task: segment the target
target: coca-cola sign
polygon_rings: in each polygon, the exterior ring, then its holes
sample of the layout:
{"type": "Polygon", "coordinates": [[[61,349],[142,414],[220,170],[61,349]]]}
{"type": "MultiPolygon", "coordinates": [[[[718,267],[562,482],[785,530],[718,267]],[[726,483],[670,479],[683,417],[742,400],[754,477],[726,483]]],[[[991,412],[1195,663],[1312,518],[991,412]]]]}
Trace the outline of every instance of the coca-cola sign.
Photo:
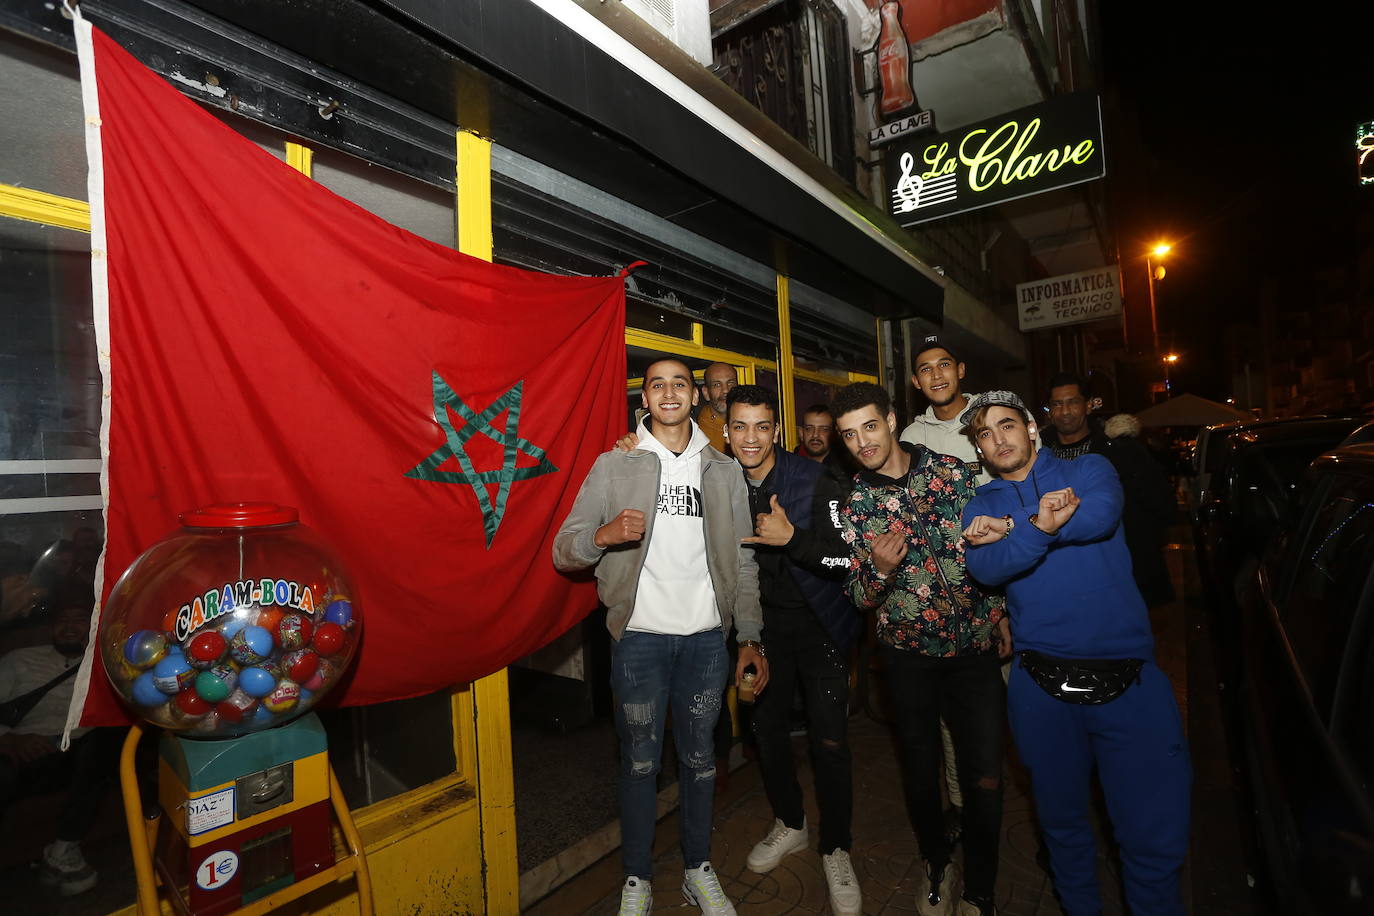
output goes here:
{"type": "Polygon", "coordinates": [[[1048,101],[932,137],[901,137],[886,148],[884,166],[890,213],[903,227],[1096,179],[1105,176],[1100,105],[1096,93],[1084,92],[1058,96],[1048,101]]]}

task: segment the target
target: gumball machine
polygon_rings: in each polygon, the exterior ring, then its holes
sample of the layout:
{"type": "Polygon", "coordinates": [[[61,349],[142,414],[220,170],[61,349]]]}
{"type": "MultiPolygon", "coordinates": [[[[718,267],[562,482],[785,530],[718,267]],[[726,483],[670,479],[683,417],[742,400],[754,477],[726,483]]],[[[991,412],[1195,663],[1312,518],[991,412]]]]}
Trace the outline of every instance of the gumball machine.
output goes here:
{"type": "MultiPolygon", "coordinates": [[[[138,716],[164,730],[159,745],[159,820],[153,836],[137,836],[135,811],[127,811],[137,866],[151,839],[151,864],[140,877],[140,911],[157,910],[153,873],[174,910],[194,916],[218,916],[243,910],[265,912],[351,871],[357,874],[364,911],[370,911],[370,891],[361,846],[328,761],[325,731],[311,708],[337,684],[357,652],[362,630],[354,593],[337,557],[320,536],[299,522],[297,510],[267,502],[211,505],[180,515],[181,528],[150,547],[118,579],[102,615],[99,645],[106,672],[117,693],[138,716]],[[336,817],[351,854],[336,863],[332,831],[336,817]]],[[[134,726],[121,769],[127,807],[137,788],[132,773],[132,748],[142,727],[134,726]]]]}

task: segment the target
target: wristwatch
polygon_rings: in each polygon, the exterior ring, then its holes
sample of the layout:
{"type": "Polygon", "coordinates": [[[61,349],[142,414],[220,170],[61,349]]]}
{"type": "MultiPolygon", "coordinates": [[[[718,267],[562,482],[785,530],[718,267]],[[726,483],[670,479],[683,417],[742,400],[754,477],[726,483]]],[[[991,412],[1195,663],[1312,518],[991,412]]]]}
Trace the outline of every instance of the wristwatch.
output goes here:
{"type": "Polygon", "coordinates": [[[738,648],[751,647],[762,657],[766,658],[766,652],[762,643],[756,640],[743,640],[738,643],[738,648]]]}

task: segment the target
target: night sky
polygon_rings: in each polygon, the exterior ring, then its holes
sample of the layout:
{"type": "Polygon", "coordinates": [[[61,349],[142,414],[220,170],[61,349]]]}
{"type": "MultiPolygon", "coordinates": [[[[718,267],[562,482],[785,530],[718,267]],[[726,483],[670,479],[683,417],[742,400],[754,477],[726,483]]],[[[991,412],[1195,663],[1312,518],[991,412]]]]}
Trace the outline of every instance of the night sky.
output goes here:
{"type": "Polygon", "coordinates": [[[1355,178],[1354,135],[1357,122],[1374,120],[1374,3],[1312,4],[1287,10],[1322,18],[1300,22],[1259,4],[1100,2],[1105,82],[1139,118],[1144,156],[1117,169],[1108,180],[1135,182],[1142,203],[1132,211],[1113,214],[1124,267],[1159,237],[1176,245],[1157,295],[1161,346],[1175,348],[1185,357],[1174,373],[1175,390],[1220,399],[1229,396],[1221,334],[1226,322],[1258,320],[1257,298],[1262,285],[1273,286],[1281,306],[1311,292],[1315,279],[1334,264],[1353,268],[1362,213],[1367,234],[1374,211],[1374,186],[1360,189],[1355,178]]]}

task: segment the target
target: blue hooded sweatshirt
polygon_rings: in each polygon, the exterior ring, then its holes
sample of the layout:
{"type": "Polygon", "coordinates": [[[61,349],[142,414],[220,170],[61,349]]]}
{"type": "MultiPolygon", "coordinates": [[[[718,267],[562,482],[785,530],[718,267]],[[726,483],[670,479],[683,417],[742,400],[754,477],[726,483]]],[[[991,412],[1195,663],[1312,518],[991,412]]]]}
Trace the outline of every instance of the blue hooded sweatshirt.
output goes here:
{"type": "Polygon", "coordinates": [[[1123,494],[1115,469],[1104,457],[1090,453],[1072,461],[1060,460],[1044,447],[1038,451],[1030,473],[1021,483],[999,478],[981,485],[962,513],[965,528],[975,516],[1011,517],[1014,525],[1008,537],[986,545],[966,547],[966,567],[976,579],[988,586],[1005,585],[1015,648],[1035,650],[1055,657],[1093,659],[1153,658],[1153,640],[1146,606],[1133,580],[1131,559],[1121,525],[1123,494]],[[1037,512],[1041,494],[1071,486],[1081,502],[1073,516],[1055,535],[1046,535],[1030,523],[1029,517],[1037,512]]]}

